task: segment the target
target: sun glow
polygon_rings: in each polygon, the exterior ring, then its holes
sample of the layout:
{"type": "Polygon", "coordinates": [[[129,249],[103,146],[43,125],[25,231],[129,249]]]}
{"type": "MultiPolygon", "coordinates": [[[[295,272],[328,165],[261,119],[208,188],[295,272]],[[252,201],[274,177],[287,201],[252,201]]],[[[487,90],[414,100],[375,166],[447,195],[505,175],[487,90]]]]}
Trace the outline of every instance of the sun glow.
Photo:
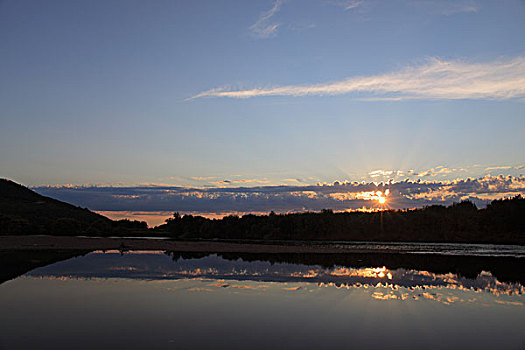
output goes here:
{"type": "Polygon", "coordinates": [[[367,200],[376,201],[381,205],[382,205],[386,204],[387,200],[387,198],[390,194],[390,190],[386,189],[384,192],[380,191],[369,191],[357,193],[355,196],[355,198],[367,200]]]}
{"type": "Polygon", "coordinates": [[[387,197],[390,193],[390,190],[388,189],[386,189],[384,193],[384,194],[380,191],[376,192],[376,196],[379,203],[380,204],[385,204],[387,200],[386,196],[387,197]]]}
{"type": "Polygon", "coordinates": [[[371,197],[372,200],[377,200],[379,204],[385,204],[386,202],[386,196],[388,196],[389,192],[388,188],[384,193],[380,191],[375,192],[371,197]]]}

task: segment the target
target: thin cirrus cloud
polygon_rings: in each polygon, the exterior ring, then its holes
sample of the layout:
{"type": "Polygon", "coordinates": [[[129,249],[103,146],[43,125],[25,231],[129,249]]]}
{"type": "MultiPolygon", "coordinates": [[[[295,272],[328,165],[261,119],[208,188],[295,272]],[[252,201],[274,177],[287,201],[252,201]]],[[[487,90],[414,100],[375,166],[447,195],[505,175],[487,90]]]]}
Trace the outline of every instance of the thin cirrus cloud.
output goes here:
{"type": "MultiPolygon", "coordinates": [[[[481,5],[475,0],[441,0],[437,1],[419,0],[413,0],[411,1],[405,1],[401,3],[408,7],[415,7],[423,9],[427,13],[444,15],[446,16],[461,13],[474,13],[480,11],[481,5]]],[[[330,2],[341,7],[346,11],[354,9],[359,7],[363,8],[365,4],[368,11],[370,10],[384,5],[381,1],[367,0],[333,0],[330,2]]]]}
{"type": "Polygon", "coordinates": [[[360,6],[361,4],[362,6],[363,1],[359,0],[347,0],[339,1],[337,0],[333,2],[333,3],[341,7],[346,11],[351,10],[360,6]]]}
{"type": "Polygon", "coordinates": [[[440,1],[428,3],[430,6],[434,6],[441,14],[446,15],[453,15],[459,13],[473,13],[478,12],[480,8],[480,4],[476,1],[472,0],[468,0],[462,1],[454,0],[452,1],[440,1]]]}
{"type": "Polygon", "coordinates": [[[362,1],[349,1],[344,8],[345,10],[345,11],[353,9],[361,5],[362,3],[362,1]]]}
{"type": "Polygon", "coordinates": [[[453,100],[464,99],[503,100],[525,99],[525,55],[513,58],[481,63],[473,63],[457,60],[443,60],[436,58],[429,58],[423,64],[406,67],[400,70],[384,74],[353,77],[338,81],[326,83],[306,85],[292,85],[236,90],[224,88],[215,88],[195,95],[189,99],[208,97],[249,98],[267,96],[329,96],[351,94],[358,98],[380,100],[437,99],[453,100]]]}
{"type": "MultiPolygon", "coordinates": [[[[514,167],[509,166],[495,166],[493,167],[489,167],[485,168],[485,171],[498,170],[502,170],[511,169],[514,167]]],[[[515,167],[517,170],[518,168],[519,167],[515,167]]]]}
{"type": "Polygon", "coordinates": [[[275,36],[277,32],[278,28],[280,24],[271,22],[271,18],[279,11],[283,0],[276,0],[270,10],[265,12],[261,14],[256,22],[249,28],[251,33],[256,37],[261,38],[267,38],[275,36]]]}

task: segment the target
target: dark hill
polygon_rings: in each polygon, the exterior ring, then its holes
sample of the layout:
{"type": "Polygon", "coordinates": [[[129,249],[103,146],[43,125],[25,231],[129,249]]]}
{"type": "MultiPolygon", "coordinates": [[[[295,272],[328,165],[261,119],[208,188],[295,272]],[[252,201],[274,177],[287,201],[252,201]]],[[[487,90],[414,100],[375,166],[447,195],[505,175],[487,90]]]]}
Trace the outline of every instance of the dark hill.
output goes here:
{"type": "Polygon", "coordinates": [[[71,235],[85,234],[90,235],[99,235],[128,234],[134,231],[145,231],[147,227],[146,223],[126,220],[113,221],[108,218],[90,211],[86,208],[79,207],[47,197],[40,195],[29,189],[10,180],[0,179],[0,234],[38,234],[71,235]]]}

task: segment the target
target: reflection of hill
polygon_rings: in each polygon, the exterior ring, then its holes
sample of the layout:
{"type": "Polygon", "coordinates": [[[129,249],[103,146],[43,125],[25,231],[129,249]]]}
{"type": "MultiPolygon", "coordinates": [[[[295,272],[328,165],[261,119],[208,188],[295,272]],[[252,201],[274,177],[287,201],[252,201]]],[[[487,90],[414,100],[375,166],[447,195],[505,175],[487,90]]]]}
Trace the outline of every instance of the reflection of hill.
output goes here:
{"type": "MultiPolygon", "coordinates": [[[[475,278],[483,271],[491,272],[499,281],[518,282],[525,286],[525,258],[503,257],[450,256],[445,255],[423,254],[362,253],[338,254],[310,254],[292,253],[282,254],[226,253],[217,253],[220,257],[233,261],[240,259],[244,261],[267,261],[272,263],[286,263],[308,265],[319,265],[326,268],[330,268],[337,265],[350,268],[373,267],[385,266],[389,269],[401,269],[427,271],[440,274],[452,273],[468,278],[475,278]]],[[[187,259],[198,259],[214,253],[188,252],[169,252],[175,261],[180,258],[187,259]]]]}
{"type": "Polygon", "coordinates": [[[74,257],[86,254],[90,251],[82,250],[54,250],[0,250],[0,283],[2,283],[15,278],[28,272],[36,268],[45,266],[74,257]]]}

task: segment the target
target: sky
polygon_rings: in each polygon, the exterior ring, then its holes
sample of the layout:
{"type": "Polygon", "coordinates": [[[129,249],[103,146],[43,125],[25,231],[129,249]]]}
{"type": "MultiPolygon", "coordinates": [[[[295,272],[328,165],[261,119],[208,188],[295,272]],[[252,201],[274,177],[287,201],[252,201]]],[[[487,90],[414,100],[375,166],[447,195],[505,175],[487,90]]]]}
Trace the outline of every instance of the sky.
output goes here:
{"type": "MultiPolygon", "coordinates": [[[[525,161],[525,2],[521,0],[485,1],[377,0],[145,1],[58,1],[0,0],[0,176],[36,188],[113,188],[158,187],[218,190],[261,187],[268,191],[281,186],[302,191],[304,186],[331,186],[335,183],[425,182],[446,183],[502,176],[513,184],[502,193],[524,193],[522,184],[525,161]]],[[[441,198],[444,204],[457,199],[488,194],[469,192],[441,198]]],[[[74,204],[87,205],[91,199],[83,197],[74,204]]],[[[197,210],[211,212],[214,207],[207,204],[197,210]]],[[[281,202],[274,207],[288,208],[281,202]]]]}

